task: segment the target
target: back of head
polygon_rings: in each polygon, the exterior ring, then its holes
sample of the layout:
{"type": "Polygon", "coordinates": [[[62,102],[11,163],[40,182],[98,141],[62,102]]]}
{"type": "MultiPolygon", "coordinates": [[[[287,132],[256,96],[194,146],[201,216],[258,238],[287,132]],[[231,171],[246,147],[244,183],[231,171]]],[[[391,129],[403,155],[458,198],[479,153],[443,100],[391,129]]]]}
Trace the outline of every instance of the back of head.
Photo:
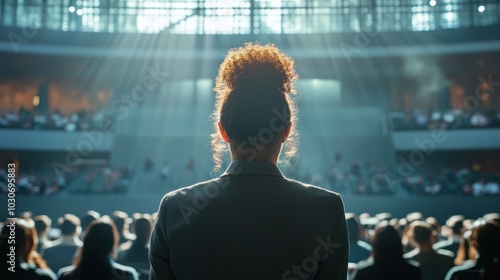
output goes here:
{"type": "Polygon", "coordinates": [[[136,235],[136,242],[146,243],[148,241],[151,234],[152,229],[153,225],[152,221],[149,215],[143,215],[143,216],[137,219],[134,223],[134,231],[136,235]]]}
{"type": "Polygon", "coordinates": [[[480,257],[490,259],[492,260],[497,259],[497,261],[500,261],[500,226],[495,222],[484,222],[477,226],[472,230],[472,234],[471,239],[475,241],[476,247],[480,257]]]}
{"type": "Polygon", "coordinates": [[[99,219],[100,215],[98,212],[91,210],[87,212],[81,217],[81,225],[82,231],[85,231],[90,224],[96,220],[99,219]]]}
{"type": "Polygon", "coordinates": [[[41,236],[47,233],[48,230],[50,229],[52,221],[51,220],[48,216],[44,215],[38,215],[40,216],[36,216],[32,219],[34,220],[34,225],[39,236],[41,236]]]}
{"type": "Polygon", "coordinates": [[[431,227],[427,222],[418,221],[411,223],[411,234],[413,238],[414,241],[418,244],[424,244],[430,242],[431,240],[432,235],[433,231],[431,227]]]}
{"type": "Polygon", "coordinates": [[[481,279],[500,279],[500,225],[493,221],[486,222],[482,220],[477,227],[476,225],[472,230],[471,239],[479,254],[478,264],[481,265],[482,274],[481,279]]]}
{"type": "Polygon", "coordinates": [[[112,215],[113,222],[115,225],[119,233],[123,232],[124,229],[128,222],[128,216],[125,212],[121,211],[114,211],[112,215]]]}
{"type": "Polygon", "coordinates": [[[446,225],[451,228],[453,234],[456,235],[461,235],[463,226],[464,218],[462,215],[455,215],[451,217],[446,221],[446,225]]]}
{"type": "Polygon", "coordinates": [[[102,218],[95,221],[90,224],[85,234],[83,247],[81,249],[81,254],[77,262],[77,267],[73,273],[76,279],[94,278],[101,279],[110,275],[111,271],[111,266],[109,260],[118,243],[119,238],[115,227],[111,220],[102,218]]]}
{"type": "Polygon", "coordinates": [[[59,226],[61,230],[61,235],[66,236],[73,236],[77,234],[80,226],[80,222],[79,218],[74,215],[70,214],[65,214],[64,216],[59,218],[58,221],[59,226]]]}
{"type": "Polygon", "coordinates": [[[223,125],[230,140],[242,145],[247,144],[252,146],[247,148],[257,148],[266,149],[267,145],[274,142],[282,133],[287,125],[291,125],[289,137],[285,144],[285,154],[289,157],[293,156],[296,151],[295,143],[297,136],[295,127],[296,123],[296,106],[291,96],[295,94],[294,83],[298,76],[295,71],[293,59],[288,57],[273,45],[246,44],[243,48],[230,50],[223,62],[220,66],[214,89],[216,93],[216,103],[213,115],[215,131],[212,135],[212,147],[214,151],[215,170],[220,168],[222,154],[227,147],[218,130],[218,121],[223,125]],[[252,144],[250,139],[257,139],[258,144],[252,144]]]}
{"type": "Polygon", "coordinates": [[[375,234],[372,241],[373,251],[375,263],[385,264],[389,264],[403,260],[403,248],[400,235],[397,230],[386,221],[382,221],[375,229],[375,234]]]}
{"type": "Polygon", "coordinates": [[[22,262],[33,264],[40,268],[47,268],[45,261],[39,256],[35,249],[37,245],[37,237],[36,230],[32,221],[27,221],[23,219],[17,219],[14,223],[10,221],[5,222],[0,235],[0,273],[0,279],[7,279],[7,277],[3,277],[3,274],[7,272],[7,268],[14,264],[16,268],[22,262]],[[8,240],[15,240],[15,244],[10,241],[8,240]],[[15,239],[11,239],[13,235],[15,239]],[[14,251],[10,250],[14,247],[14,251]]]}
{"type": "Polygon", "coordinates": [[[346,216],[346,221],[348,230],[349,240],[351,243],[355,242],[359,240],[359,237],[360,227],[358,219],[355,214],[351,213],[348,213],[344,216],[346,216]]]}

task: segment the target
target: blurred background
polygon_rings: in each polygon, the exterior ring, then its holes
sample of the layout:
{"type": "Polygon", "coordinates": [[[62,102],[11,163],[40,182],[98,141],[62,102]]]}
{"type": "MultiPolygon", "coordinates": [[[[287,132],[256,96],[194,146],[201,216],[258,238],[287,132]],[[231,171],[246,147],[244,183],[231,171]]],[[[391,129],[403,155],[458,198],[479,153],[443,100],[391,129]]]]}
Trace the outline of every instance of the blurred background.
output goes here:
{"type": "MultiPolygon", "coordinates": [[[[294,58],[300,78],[297,84],[301,136],[298,156],[280,167],[287,177],[304,181],[341,193],[348,212],[369,213],[391,212],[397,216],[416,211],[442,219],[458,213],[475,216],[498,210],[500,198],[500,1],[486,0],[343,0],[284,0],[278,1],[256,0],[217,1],[205,0],[147,1],[127,0],[0,0],[0,190],[6,200],[8,162],[16,165],[17,210],[43,213],[55,218],[67,212],[81,214],[90,209],[108,213],[118,209],[130,212],[154,212],[162,195],[172,190],[221,175],[212,171],[210,139],[214,101],[213,86],[218,67],[229,49],[242,46],[246,42],[273,43],[294,58]]],[[[0,216],[4,221],[8,212],[2,210],[0,216]]]]}

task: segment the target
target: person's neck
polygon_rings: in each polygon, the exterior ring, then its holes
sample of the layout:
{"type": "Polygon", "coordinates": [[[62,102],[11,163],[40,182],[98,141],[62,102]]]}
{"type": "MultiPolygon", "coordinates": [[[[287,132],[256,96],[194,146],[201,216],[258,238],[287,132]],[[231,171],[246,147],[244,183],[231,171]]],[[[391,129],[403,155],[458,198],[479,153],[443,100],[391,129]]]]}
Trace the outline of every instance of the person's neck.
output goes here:
{"type": "Polygon", "coordinates": [[[419,251],[422,253],[427,253],[436,251],[434,250],[432,245],[430,242],[428,243],[419,244],[419,251]]]}
{"type": "Polygon", "coordinates": [[[254,157],[243,156],[239,154],[232,154],[232,161],[241,160],[261,160],[270,162],[275,165],[277,165],[277,161],[278,161],[277,157],[274,157],[266,155],[258,154],[254,157]]]}
{"type": "Polygon", "coordinates": [[[232,161],[241,160],[249,160],[247,161],[256,160],[261,160],[270,162],[275,165],[277,165],[281,146],[279,143],[279,147],[268,147],[260,151],[255,148],[255,149],[249,151],[245,149],[244,153],[241,153],[238,148],[234,149],[233,147],[241,147],[235,143],[237,145],[231,145],[231,157],[232,161]]]}

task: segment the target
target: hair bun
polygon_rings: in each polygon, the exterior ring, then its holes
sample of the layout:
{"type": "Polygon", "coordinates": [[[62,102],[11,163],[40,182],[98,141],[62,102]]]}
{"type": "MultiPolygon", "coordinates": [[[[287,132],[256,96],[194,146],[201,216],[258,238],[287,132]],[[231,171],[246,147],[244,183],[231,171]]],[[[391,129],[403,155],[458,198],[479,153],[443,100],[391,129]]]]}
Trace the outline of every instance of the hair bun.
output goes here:
{"type": "Polygon", "coordinates": [[[231,77],[232,79],[229,84],[231,84],[233,89],[239,91],[245,91],[248,89],[259,91],[278,91],[282,92],[285,87],[286,82],[287,84],[286,76],[279,72],[275,67],[276,66],[269,63],[264,63],[260,64],[257,64],[245,67],[243,71],[238,71],[231,77]]]}
{"type": "Polygon", "coordinates": [[[293,83],[298,77],[294,69],[294,63],[292,58],[288,57],[279,51],[274,45],[270,44],[263,46],[256,43],[247,43],[244,47],[236,49],[230,50],[224,61],[219,68],[219,73],[216,87],[218,92],[223,92],[225,87],[228,90],[245,91],[249,89],[259,92],[276,91],[283,93],[295,93],[293,83]]]}

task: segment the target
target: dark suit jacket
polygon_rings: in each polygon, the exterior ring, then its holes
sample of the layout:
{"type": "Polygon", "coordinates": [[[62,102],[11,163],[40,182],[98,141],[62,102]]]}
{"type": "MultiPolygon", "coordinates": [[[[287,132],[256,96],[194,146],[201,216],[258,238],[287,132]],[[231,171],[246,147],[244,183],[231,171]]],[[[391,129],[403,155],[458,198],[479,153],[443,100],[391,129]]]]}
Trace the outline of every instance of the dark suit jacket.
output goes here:
{"type": "Polygon", "coordinates": [[[180,279],[341,279],[347,279],[348,249],[348,241],[343,202],[338,194],[330,191],[285,178],[276,166],[268,161],[234,161],[224,174],[219,178],[174,191],[165,195],[161,202],[150,244],[151,280],[180,279]]]}

